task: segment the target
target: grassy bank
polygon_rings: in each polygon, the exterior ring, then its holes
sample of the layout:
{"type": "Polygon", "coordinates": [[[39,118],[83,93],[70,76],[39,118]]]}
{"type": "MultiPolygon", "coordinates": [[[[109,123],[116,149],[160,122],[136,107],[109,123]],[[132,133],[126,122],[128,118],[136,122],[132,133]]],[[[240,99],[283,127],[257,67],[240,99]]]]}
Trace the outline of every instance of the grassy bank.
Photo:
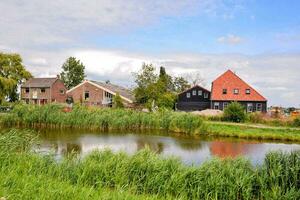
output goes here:
{"type": "Polygon", "coordinates": [[[296,129],[283,127],[281,128],[276,127],[272,128],[262,128],[250,126],[246,124],[230,124],[215,122],[207,122],[207,130],[210,135],[226,137],[232,137],[250,139],[261,139],[276,140],[295,141],[299,142],[300,140],[300,130],[296,129]]]}
{"type": "Polygon", "coordinates": [[[252,166],[249,161],[240,158],[223,160],[215,159],[207,162],[200,166],[186,166],[176,159],[163,159],[148,150],[141,151],[132,156],[121,153],[115,154],[109,151],[95,152],[81,160],[72,155],[59,163],[50,156],[41,156],[29,151],[31,146],[35,141],[30,132],[13,130],[0,135],[0,195],[12,199],[132,199],[221,199],[300,199],[300,152],[287,154],[273,153],[268,154],[263,165],[258,167],[252,166]]]}
{"type": "Polygon", "coordinates": [[[176,132],[191,135],[210,135],[232,137],[258,139],[287,140],[285,141],[300,141],[300,130],[284,127],[280,128],[276,127],[262,128],[238,124],[226,124],[219,122],[208,121],[199,116],[188,113],[182,113],[169,111],[152,113],[146,113],[138,111],[126,109],[113,109],[109,108],[105,109],[77,106],[70,112],[64,112],[62,107],[58,105],[53,104],[44,106],[22,105],[16,105],[12,112],[0,115],[0,125],[8,127],[24,127],[47,128],[70,128],[107,131],[112,130],[117,130],[126,132],[131,131],[135,132],[140,131],[159,130],[167,132],[176,132]]]}
{"type": "Polygon", "coordinates": [[[79,106],[75,106],[72,112],[63,112],[61,106],[53,104],[42,106],[24,105],[17,105],[11,113],[0,117],[1,124],[5,126],[17,126],[38,127],[61,128],[84,128],[104,130],[147,130],[151,129],[185,133],[188,134],[199,134],[207,131],[202,119],[196,116],[184,113],[169,112],[145,113],[127,109],[110,109],[112,108],[103,109],[79,106]]]}

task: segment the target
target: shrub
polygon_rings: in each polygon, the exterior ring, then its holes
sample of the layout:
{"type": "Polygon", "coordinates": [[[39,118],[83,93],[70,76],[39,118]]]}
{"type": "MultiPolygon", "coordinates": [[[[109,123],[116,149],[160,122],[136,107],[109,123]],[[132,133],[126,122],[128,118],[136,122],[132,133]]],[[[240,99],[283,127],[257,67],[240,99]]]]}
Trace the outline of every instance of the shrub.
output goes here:
{"type": "Polygon", "coordinates": [[[265,121],[263,118],[263,117],[262,113],[258,112],[253,112],[255,113],[250,113],[249,116],[249,121],[253,123],[264,123],[265,121]]]}
{"type": "Polygon", "coordinates": [[[294,119],[293,122],[293,126],[298,127],[300,127],[300,117],[298,117],[294,119]]]}
{"type": "Polygon", "coordinates": [[[247,117],[243,106],[237,102],[232,102],[225,108],[224,113],[224,119],[228,121],[237,122],[244,122],[246,120],[246,116],[247,117]]]}
{"type": "Polygon", "coordinates": [[[117,93],[113,99],[113,107],[118,108],[123,108],[124,106],[121,96],[117,93]]]}

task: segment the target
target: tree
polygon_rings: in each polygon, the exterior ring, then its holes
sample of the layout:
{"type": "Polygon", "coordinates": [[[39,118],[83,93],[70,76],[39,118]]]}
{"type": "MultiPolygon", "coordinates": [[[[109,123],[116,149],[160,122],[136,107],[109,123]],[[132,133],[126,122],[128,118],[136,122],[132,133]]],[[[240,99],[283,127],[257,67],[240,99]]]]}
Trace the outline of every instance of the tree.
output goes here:
{"type": "Polygon", "coordinates": [[[137,86],[134,90],[135,96],[137,102],[145,105],[149,108],[155,107],[155,106],[173,109],[176,98],[175,89],[173,80],[172,76],[168,75],[164,67],[160,67],[159,75],[155,74],[156,68],[151,64],[148,65],[144,63],[141,70],[138,73],[134,74],[137,86]]]}
{"type": "Polygon", "coordinates": [[[31,73],[25,69],[24,65],[22,63],[22,59],[20,55],[18,54],[10,54],[0,53],[0,104],[6,96],[9,100],[10,101],[12,102],[18,100],[18,95],[17,91],[18,85],[22,83],[25,80],[27,80],[32,77],[31,73]]]}
{"type": "Polygon", "coordinates": [[[123,108],[124,106],[121,96],[117,93],[116,94],[113,99],[113,107],[118,108],[123,108]]]}
{"type": "Polygon", "coordinates": [[[62,66],[62,70],[64,70],[60,73],[60,77],[64,83],[67,88],[69,89],[73,87],[74,87],[82,82],[86,76],[84,71],[85,69],[85,67],[81,61],[76,59],[75,57],[69,57],[66,61],[62,66]]]}
{"type": "Polygon", "coordinates": [[[166,72],[165,68],[161,66],[160,69],[159,77],[157,83],[159,87],[156,87],[161,90],[161,93],[167,92],[174,91],[174,88],[173,79],[170,75],[169,76],[166,72]]]}
{"type": "Polygon", "coordinates": [[[224,119],[228,121],[237,122],[244,122],[246,119],[246,115],[244,107],[239,103],[237,102],[232,102],[225,108],[224,113],[224,119]]]}
{"type": "Polygon", "coordinates": [[[155,67],[151,64],[147,64],[143,63],[141,71],[137,72],[139,73],[134,73],[133,75],[135,78],[135,82],[137,85],[137,86],[134,90],[136,101],[139,103],[145,104],[150,99],[154,97],[152,96],[156,96],[156,91],[155,83],[157,82],[158,78],[156,74],[155,73],[155,67]]]}
{"type": "Polygon", "coordinates": [[[191,86],[199,85],[204,86],[206,85],[204,77],[202,76],[200,72],[196,72],[192,73],[186,74],[186,79],[193,85],[191,86]]]}
{"type": "Polygon", "coordinates": [[[189,88],[190,88],[190,84],[189,83],[185,78],[181,77],[175,77],[174,80],[174,88],[177,93],[183,92],[184,91],[189,88]]]}

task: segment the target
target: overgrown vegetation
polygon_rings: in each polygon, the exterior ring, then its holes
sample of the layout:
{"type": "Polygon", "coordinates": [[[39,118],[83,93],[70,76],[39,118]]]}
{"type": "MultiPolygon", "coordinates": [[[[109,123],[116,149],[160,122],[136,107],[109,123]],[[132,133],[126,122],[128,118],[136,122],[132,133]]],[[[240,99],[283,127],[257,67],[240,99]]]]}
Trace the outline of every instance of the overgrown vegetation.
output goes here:
{"type": "Polygon", "coordinates": [[[115,154],[108,150],[100,152],[95,152],[82,159],[71,156],[58,162],[51,155],[47,156],[38,155],[29,151],[30,145],[24,145],[24,141],[33,141],[33,136],[27,132],[13,130],[0,136],[0,195],[9,199],[134,199],[212,199],[300,199],[300,151],[287,154],[277,152],[268,154],[262,166],[255,167],[251,165],[249,161],[241,158],[235,159],[213,159],[199,166],[185,166],[179,160],[172,158],[163,159],[149,150],[144,150],[130,156],[124,153],[115,154]]]}
{"type": "Polygon", "coordinates": [[[226,121],[239,122],[243,122],[245,121],[247,116],[246,115],[244,107],[239,103],[237,102],[232,102],[225,108],[224,112],[224,116],[223,116],[226,121]]]}
{"type": "Polygon", "coordinates": [[[143,130],[152,129],[169,131],[174,132],[180,132],[188,134],[198,134],[206,132],[206,127],[203,121],[200,117],[186,113],[180,113],[168,111],[165,111],[153,113],[146,113],[128,109],[119,109],[105,108],[101,109],[93,107],[87,107],[76,105],[71,112],[62,112],[63,108],[59,105],[53,104],[49,104],[44,106],[24,105],[16,105],[11,113],[1,117],[1,122],[6,126],[50,127],[57,128],[63,127],[76,128],[84,128],[104,130],[143,130]]]}

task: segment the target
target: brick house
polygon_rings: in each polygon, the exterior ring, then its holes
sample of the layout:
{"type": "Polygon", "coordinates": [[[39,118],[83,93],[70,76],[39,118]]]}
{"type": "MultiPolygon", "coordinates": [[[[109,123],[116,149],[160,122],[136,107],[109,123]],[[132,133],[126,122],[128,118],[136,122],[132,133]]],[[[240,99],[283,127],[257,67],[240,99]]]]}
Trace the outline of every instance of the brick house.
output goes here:
{"type": "Polygon", "coordinates": [[[94,81],[89,80],[85,80],[85,81],[71,89],[67,91],[67,94],[68,98],[72,98],[74,103],[82,103],[86,105],[91,105],[107,107],[111,107],[112,105],[112,100],[114,96],[118,93],[122,99],[124,104],[126,107],[130,107],[133,105],[134,101],[134,97],[131,91],[123,87],[119,86],[109,83],[94,81]]]}
{"type": "Polygon", "coordinates": [[[28,104],[36,104],[41,105],[53,102],[61,103],[65,103],[67,98],[66,93],[67,90],[63,82],[58,78],[32,78],[28,80],[21,86],[21,100],[27,103],[28,104]]]}
{"type": "Polygon", "coordinates": [[[257,112],[255,111],[263,112],[267,112],[267,99],[258,92],[234,73],[230,69],[212,82],[211,93],[211,108],[214,109],[224,110],[230,102],[236,101],[242,104],[245,108],[247,112],[257,112]]]}
{"type": "Polygon", "coordinates": [[[178,94],[178,98],[176,104],[176,109],[184,111],[203,110],[210,108],[210,91],[198,85],[196,85],[178,94]]]}

